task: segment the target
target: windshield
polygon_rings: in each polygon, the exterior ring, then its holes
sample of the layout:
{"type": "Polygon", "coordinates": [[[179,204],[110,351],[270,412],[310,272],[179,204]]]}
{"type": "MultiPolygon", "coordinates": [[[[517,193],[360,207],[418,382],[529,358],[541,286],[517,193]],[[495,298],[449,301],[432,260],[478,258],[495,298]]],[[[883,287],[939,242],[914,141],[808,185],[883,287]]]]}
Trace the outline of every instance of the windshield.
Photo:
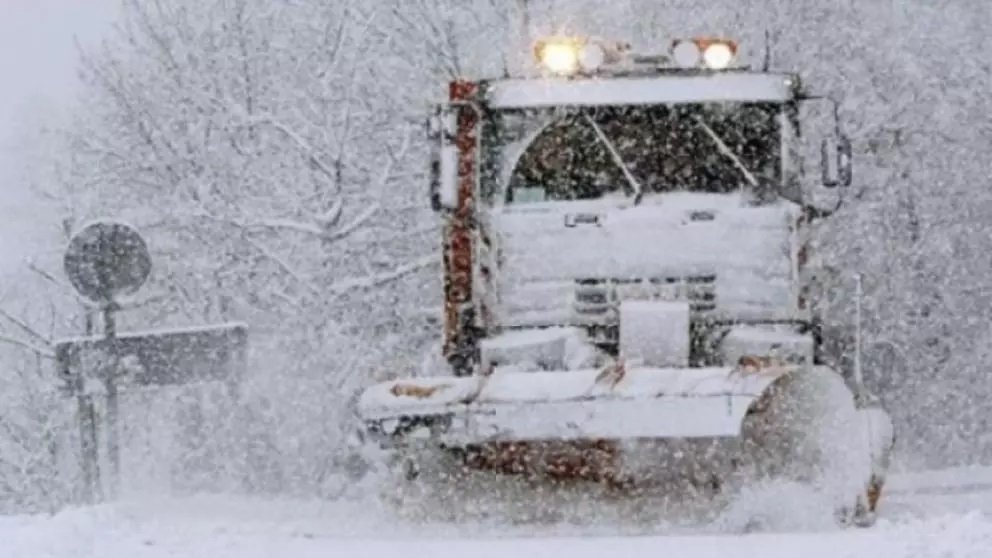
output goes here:
{"type": "Polygon", "coordinates": [[[543,127],[529,138],[519,140],[516,145],[530,142],[513,167],[505,191],[505,202],[511,204],[545,201],[596,199],[612,195],[634,197],[676,191],[728,193],[744,189],[775,191],[781,179],[781,141],[778,104],[721,104],[632,107],[609,107],[548,111],[518,111],[504,116],[504,132],[523,134],[525,128],[543,127]]]}

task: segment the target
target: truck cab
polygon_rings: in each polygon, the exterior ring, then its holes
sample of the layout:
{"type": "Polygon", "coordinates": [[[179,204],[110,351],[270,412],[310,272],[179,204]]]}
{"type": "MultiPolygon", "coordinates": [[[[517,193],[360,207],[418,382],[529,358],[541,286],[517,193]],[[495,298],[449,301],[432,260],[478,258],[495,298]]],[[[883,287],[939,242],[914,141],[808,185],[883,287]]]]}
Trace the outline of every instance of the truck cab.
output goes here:
{"type": "Polygon", "coordinates": [[[456,375],[469,375],[506,362],[492,346],[503,346],[506,339],[522,339],[523,332],[577,327],[603,357],[651,353],[667,366],[717,366],[738,353],[724,345],[737,337],[761,337],[776,331],[784,344],[803,348],[784,356],[798,362],[817,359],[811,311],[803,273],[810,256],[806,229],[811,220],[830,212],[821,201],[833,188],[851,184],[850,143],[840,131],[834,102],[805,94],[798,76],[734,66],[737,44],[716,38],[674,42],[669,57],[636,57],[622,45],[572,38],[553,38],[538,44],[534,52],[543,69],[542,75],[449,84],[449,101],[436,109],[429,136],[437,152],[432,165],[431,198],[433,207],[445,214],[445,355],[456,375]],[[654,302],[655,328],[665,321],[688,321],[687,334],[661,348],[624,344],[620,303],[654,302]],[[687,310],[664,316],[665,302],[689,301],[687,310]]]}

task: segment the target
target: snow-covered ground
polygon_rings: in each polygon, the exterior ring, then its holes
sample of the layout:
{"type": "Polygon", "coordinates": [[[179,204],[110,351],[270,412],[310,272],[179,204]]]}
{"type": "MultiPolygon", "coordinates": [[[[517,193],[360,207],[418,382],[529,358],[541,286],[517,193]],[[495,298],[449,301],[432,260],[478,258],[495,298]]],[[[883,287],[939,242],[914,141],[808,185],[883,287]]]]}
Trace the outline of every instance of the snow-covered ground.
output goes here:
{"type": "MultiPolygon", "coordinates": [[[[0,557],[9,558],[76,557],[128,558],[177,556],[221,558],[358,556],[365,558],[396,556],[464,557],[583,556],[772,557],[958,558],[992,556],[992,472],[986,469],[964,469],[924,475],[903,475],[892,479],[891,491],[878,524],[871,529],[840,529],[814,525],[804,528],[748,534],[687,533],[624,537],[556,529],[468,527],[416,527],[399,523],[369,505],[204,496],[187,498],[132,498],[113,504],[64,511],[53,516],[0,517],[0,557]]],[[[798,503],[783,502],[783,509],[798,503]]]]}

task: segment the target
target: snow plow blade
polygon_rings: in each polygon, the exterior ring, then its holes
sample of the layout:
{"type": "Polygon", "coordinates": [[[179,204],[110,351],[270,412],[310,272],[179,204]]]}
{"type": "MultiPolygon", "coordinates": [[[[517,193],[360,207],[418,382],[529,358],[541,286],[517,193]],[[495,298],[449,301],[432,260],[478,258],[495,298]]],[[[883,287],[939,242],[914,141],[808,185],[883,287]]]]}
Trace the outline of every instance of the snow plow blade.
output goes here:
{"type": "Polygon", "coordinates": [[[489,376],[420,378],[385,382],[368,388],[359,398],[358,413],[372,434],[383,440],[398,442],[408,438],[432,439],[450,446],[512,441],[574,441],[603,439],[712,438],[740,436],[745,415],[776,380],[791,373],[802,373],[795,367],[784,366],[746,372],[732,367],[679,369],[642,367],[543,372],[495,372],[489,376]]]}

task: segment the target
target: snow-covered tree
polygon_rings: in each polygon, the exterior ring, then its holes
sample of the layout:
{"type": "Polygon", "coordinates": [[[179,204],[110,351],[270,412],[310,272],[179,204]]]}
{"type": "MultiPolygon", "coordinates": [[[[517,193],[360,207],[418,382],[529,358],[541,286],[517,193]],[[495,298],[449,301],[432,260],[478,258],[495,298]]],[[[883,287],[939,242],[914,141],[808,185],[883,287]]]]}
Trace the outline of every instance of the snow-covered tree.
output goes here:
{"type": "Polygon", "coordinates": [[[431,245],[438,227],[426,209],[419,127],[423,112],[419,94],[430,80],[418,79],[379,10],[362,2],[294,2],[279,6],[244,0],[228,2],[125,2],[119,29],[101,48],[84,53],[80,72],[88,88],[78,116],[67,131],[68,145],[57,161],[57,179],[42,185],[49,196],[63,203],[66,230],[73,233],[88,220],[106,216],[131,222],[148,237],[154,262],[153,279],[140,295],[138,308],[121,315],[123,327],[170,326],[241,320],[251,323],[253,394],[270,400],[271,421],[287,476],[305,484],[323,476],[341,441],[339,431],[348,426],[347,402],[378,366],[420,350],[435,334],[412,327],[408,319],[420,320],[433,295],[418,294],[434,284],[440,259],[431,245]]]}

